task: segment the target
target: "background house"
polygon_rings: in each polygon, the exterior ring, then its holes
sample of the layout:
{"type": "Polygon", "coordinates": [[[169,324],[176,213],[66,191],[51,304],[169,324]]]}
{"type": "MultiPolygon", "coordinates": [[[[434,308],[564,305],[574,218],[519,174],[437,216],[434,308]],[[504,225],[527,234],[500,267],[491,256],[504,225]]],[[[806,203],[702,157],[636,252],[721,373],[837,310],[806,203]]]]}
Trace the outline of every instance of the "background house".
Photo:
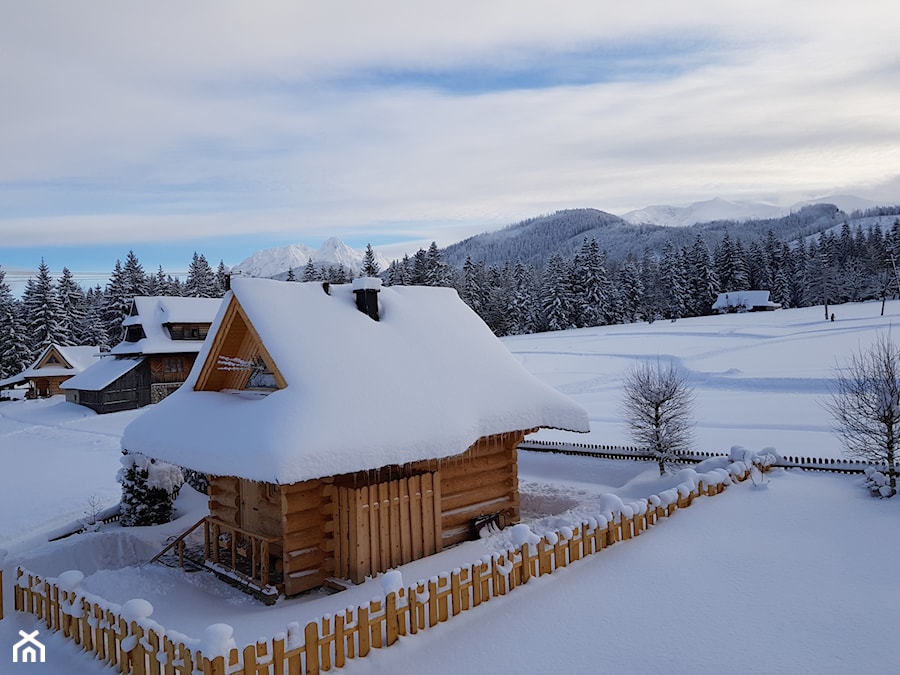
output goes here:
{"type": "Polygon", "coordinates": [[[770,291],[764,290],[748,290],[746,291],[735,291],[723,293],[719,293],[712,309],[720,313],[751,311],[769,311],[781,308],[781,304],[770,301],[770,291]]]}
{"type": "Polygon", "coordinates": [[[45,347],[31,365],[19,374],[0,381],[0,388],[9,387],[24,383],[28,384],[27,398],[47,397],[62,393],[61,388],[62,384],[96,363],[100,356],[100,346],[63,346],[51,344],[45,347]]]}
{"type": "Polygon", "coordinates": [[[397,286],[379,290],[378,279],[359,279],[353,287],[235,278],[193,372],[183,388],[132,422],[123,434],[123,448],[211,475],[204,553],[207,564],[258,587],[269,585],[291,595],[320,585],[330,577],[356,581],[475,536],[475,523],[486,516],[505,524],[519,519],[517,447],[527,432],[543,427],[589,431],[585,410],[527,372],[453,289],[397,286]]]}
{"type": "Polygon", "coordinates": [[[104,413],[136,408],[160,401],[182,384],[188,375],[221,303],[220,299],[155,296],[134,298],[128,315],[123,322],[123,339],[101,361],[68,382],[62,387],[68,400],[91,408],[99,413],[104,413]]]}

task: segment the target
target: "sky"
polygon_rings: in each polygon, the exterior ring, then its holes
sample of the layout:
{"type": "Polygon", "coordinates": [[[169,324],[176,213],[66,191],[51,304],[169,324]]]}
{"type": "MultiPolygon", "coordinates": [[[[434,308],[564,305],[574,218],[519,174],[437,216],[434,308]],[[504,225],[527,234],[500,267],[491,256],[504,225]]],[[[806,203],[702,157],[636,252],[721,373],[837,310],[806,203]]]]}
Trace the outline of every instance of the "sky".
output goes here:
{"type": "Polygon", "coordinates": [[[900,203],[900,43],[896,38],[900,6],[872,0],[732,0],[726,10],[714,0],[627,3],[507,1],[422,3],[402,0],[315,3],[214,1],[90,2],[0,0],[0,89],[0,265],[11,282],[32,274],[43,256],[55,275],[66,265],[86,283],[102,283],[116,261],[133,249],[147,270],[183,274],[195,249],[214,263],[236,264],[258,249],[295,242],[316,247],[333,235],[358,248],[370,242],[391,257],[437,242],[442,247],[472,234],[564,208],[592,207],[618,214],[655,204],[684,205],[714,197],[787,204],[834,194],[852,194],[882,203],[900,203]]]}

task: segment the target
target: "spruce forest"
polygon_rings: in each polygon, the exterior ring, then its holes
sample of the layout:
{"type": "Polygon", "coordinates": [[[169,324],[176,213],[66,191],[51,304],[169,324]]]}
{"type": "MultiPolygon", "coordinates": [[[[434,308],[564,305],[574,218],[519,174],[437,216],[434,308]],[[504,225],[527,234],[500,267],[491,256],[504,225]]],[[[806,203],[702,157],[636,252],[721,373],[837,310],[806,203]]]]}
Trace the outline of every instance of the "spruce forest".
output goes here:
{"type": "MultiPolygon", "coordinates": [[[[435,243],[380,270],[368,246],[360,275],[381,277],[386,285],[454,286],[462,298],[498,336],[613,324],[708,315],[718,293],[757,289],[770,290],[772,300],[787,308],[881,299],[899,295],[900,207],[855,214],[837,225],[812,234],[789,235],[779,220],[759,235],[753,228],[710,224],[701,229],[655,228],[640,255],[617,248],[613,256],[592,230],[585,233],[576,247],[571,245],[579,233],[566,233],[570,247],[546,245],[544,257],[514,258],[486,264],[473,249],[460,264],[450,264],[445,258],[461,257],[458,248],[447,256],[435,243]]],[[[184,281],[163,272],[146,273],[134,251],[129,251],[123,263],[117,260],[106,287],[81,288],[67,267],[56,279],[42,260],[36,275],[29,279],[21,299],[14,298],[0,266],[0,379],[22,372],[46,344],[112,346],[121,340],[121,325],[134,296],[222,297],[228,270],[222,261],[214,270],[203,255],[195,252],[184,281]]],[[[304,268],[288,271],[286,281],[349,282],[353,274],[338,266],[318,266],[311,260],[304,268]]],[[[647,233],[647,228],[636,227],[634,233],[647,233]]]]}

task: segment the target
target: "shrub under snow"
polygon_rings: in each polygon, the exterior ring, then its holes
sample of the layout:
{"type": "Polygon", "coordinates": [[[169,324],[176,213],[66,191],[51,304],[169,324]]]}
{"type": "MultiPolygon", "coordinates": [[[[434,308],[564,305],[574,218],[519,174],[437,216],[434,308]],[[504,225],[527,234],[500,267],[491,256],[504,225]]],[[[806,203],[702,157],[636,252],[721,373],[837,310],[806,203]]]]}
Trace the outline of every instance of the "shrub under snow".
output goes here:
{"type": "Polygon", "coordinates": [[[122,485],[122,494],[120,524],[127,527],[162,524],[171,520],[174,500],[184,480],[182,472],[179,467],[147,457],[141,454],[124,452],[120,460],[122,466],[117,475],[117,479],[122,485]]]}

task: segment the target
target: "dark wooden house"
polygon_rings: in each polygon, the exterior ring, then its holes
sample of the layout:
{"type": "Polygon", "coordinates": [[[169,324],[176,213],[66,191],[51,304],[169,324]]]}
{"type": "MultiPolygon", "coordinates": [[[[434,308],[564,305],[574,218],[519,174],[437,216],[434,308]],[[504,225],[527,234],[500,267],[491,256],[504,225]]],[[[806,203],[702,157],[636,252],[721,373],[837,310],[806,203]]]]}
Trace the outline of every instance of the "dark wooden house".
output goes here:
{"type": "Polygon", "coordinates": [[[476,536],[476,527],[483,518],[505,525],[519,520],[517,447],[527,433],[543,426],[587,432],[587,415],[581,407],[528,373],[451,288],[380,287],[378,280],[360,279],[351,287],[251,279],[235,279],[188,382],[183,388],[130,424],[123,435],[123,448],[209,474],[209,517],[203,522],[205,564],[258,590],[291,595],[322,585],[329,577],[356,582],[476,536]]]}
{"type": "Polygon", "coordinates": [[[128,315],[123,322],[122,340],[100,362],[65,384],[63,388],[69,401],[89,407],[99,413],[105,413],[137,408],[160,401],[182,384],[190,371],[221,303],[220,299],[156,296],[134,298],[128,315]]]}

